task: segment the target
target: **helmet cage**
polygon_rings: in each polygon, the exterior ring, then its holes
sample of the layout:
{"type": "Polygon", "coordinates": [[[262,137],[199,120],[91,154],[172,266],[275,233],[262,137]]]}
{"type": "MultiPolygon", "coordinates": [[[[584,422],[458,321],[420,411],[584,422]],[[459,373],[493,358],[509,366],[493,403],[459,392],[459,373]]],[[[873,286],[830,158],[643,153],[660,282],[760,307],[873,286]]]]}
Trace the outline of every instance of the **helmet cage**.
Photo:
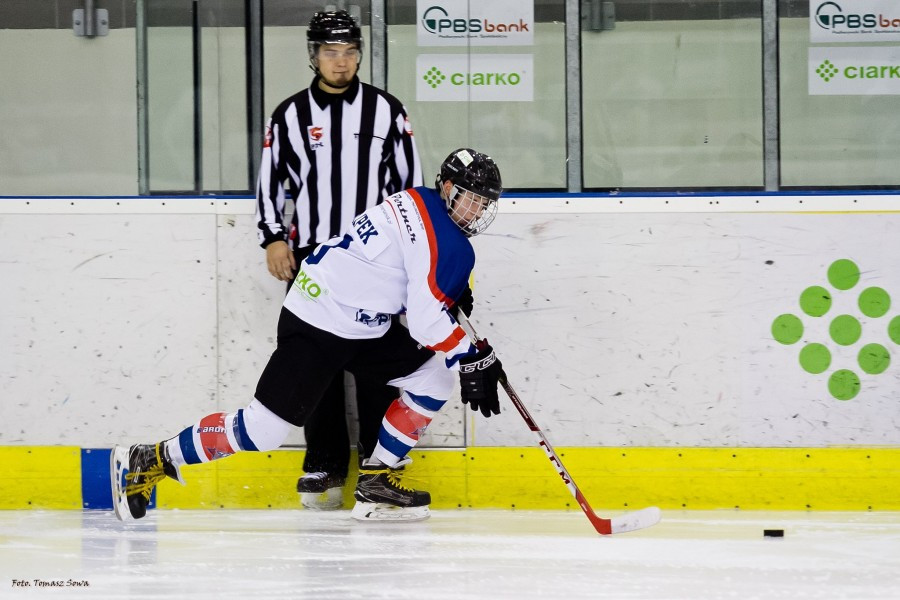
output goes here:
{"type": "Polygon", "coordinates": [[[467,237],[474,237],[488,228],[496,217],[498,206],[497,200],[480,195],[466,189],[462,189],[453,184],[447,197],[448,212],[454,221],[467,237]],[[480,206],[480,211],[474,208],[480,206]]]}
{"type": "Polygon", "coordinates": [[[497,202],[502,192],[502,184],[499,170],[493,160],[488,156],[467,148],[462,148],[452,152],[443,163],[435,182],[439,192],[445,200],[448,212],[464,233],[469,237],[476,235],[484,231],[492,222],[496,216],[498,206],[497,202]],[[473,202],[482,204],[483,208],[479,215],[472,217],[470,208],[473,202]],[[448,193],[444,190],[444,184],[447,180],[453,184],[448,193]],[[461,202],[468,199],[472,202],[461,202]]]}

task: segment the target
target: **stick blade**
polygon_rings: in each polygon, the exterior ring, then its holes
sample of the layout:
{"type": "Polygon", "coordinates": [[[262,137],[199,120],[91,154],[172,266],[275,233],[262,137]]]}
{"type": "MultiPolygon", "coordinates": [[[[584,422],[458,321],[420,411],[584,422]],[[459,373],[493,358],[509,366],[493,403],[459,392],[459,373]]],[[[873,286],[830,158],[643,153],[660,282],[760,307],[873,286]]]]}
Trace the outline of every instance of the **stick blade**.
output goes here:
{"type": "Polygon", "coordinates": [[[661,513],[659,507],[648,507],[640,510],[627,513],[608,519],[603,519],[603,521],[608,521],[608,531],[599,531],[604,534],[610,534],[625,533],[650,527],[658,523],[661,517],[661,513]]]}

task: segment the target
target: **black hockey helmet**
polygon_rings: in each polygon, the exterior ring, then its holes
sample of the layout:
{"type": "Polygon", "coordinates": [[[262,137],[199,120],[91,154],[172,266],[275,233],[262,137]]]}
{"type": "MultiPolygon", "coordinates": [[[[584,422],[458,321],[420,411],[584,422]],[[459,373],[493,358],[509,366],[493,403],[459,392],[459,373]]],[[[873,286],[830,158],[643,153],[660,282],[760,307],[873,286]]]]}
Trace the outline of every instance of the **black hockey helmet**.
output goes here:
{"type": "Polygon", "coordinates": [[[311,19],[307,30],[308,50],[310,59],[317,72],[317,66],[315,62],[319,47],[323,44],[339,43],[355,45],[359,51],[359,59],[361,59],[363,44],[361,29],[351,15],[345,9],[335,11],[316,12],[311,19]]]}
{"type": "Polygon", "coordinates": [[[491,157],[470,148],[460,148],[451,153],[443,162],[435,182],[436,188],[446,202],[448,211],[453,217],[455,209],[454,202],[458,195],[467,193],[480,197],[484,205],[484,209],[478,217],[462,224],[456,217],[454,219],[466,235],[470,237],[482,232],[488,227],[496,216],[498,200],[503,190],[499,168],[491,157]],[[443,187],[446,180],[454,184],[449,195],[444,194],[443,187]]]}

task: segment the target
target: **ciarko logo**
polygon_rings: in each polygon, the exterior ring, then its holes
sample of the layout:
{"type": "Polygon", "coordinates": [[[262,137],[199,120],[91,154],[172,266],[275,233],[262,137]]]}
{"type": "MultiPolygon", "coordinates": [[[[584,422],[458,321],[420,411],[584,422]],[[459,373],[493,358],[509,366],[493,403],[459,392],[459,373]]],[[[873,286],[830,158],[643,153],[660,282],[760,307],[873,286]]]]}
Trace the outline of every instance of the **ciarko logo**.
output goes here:
{"type": "Polygon", "coordinates": [[[425,74],[423,77],[426,83],[434,89],[446,79],[446,76],[436,67],[431,67],[425,74]]]}
{"type": "MultiPolygon", "coordinates": [[[[862,324],[857,316],[846,314],[833,316],[829,324],[829,340],[839,346],[850,347],[860,341],[863,334],[862,324]]],[[[832,366],[832,352],[826,340],[805,343],[799,353],[799,363],[803,370],[814,375],[822,374],[832,366]]],[[[890,365],[890,352],[881,344],[875,342],[862,344],[857,353],[857,364],[860,370],[869,375],[878,375],[885,372],[890,365]]],[[[832,307],[832,290],[813,284],[800,294],[799,305],[804,314],[814,319],[824,318],[832,307]]],[[[860,291],[856,304],[862,314],[872,320],[883,318],[888,313],[891,303],[890,295],[881,287],[869,287],[860,291]]],[[[838,369],[829,374],[828,390],[835,399],[844,401],[853,399],[860,391],[860,376],[852,369],[838,369]]],[[[849,259],[840,259],[831,264],[827,273],[828,281],[835,290],[846,293],[859,283],[860,271],[857,265],[849,259]]],[[[800,317],[789,312],[775,318],[770,329],[775,340],[784,345],[791,345],[800,341],[804,334],[804,323],[800,317]]],[[[889,339],[900,346],[900,316],[896,316],[887,323],[879,322],[878,327],[886,327],[889,339]]]]}
{"type": "MultiPolygon", "coordinates": [[[[476,72],[472,73],[454,72],[449,75],[450,84],[456,86],[462,86],[466,85],[477,86],[518,86],[522,81],[522,77],[519,73],[513,72],[504,73],[498,72],[476,72]]],[[[423,75],[423,80],[433,89],[437,88],[440,84],[448,78],[441,70],[433,66],[423,75]]]]}
{"type": "Polygon", "coordinates": [[[830,61],[826,59],[821,64],[817,67],[816,72],[825,82],[829,81],[837,75],[839,71],[830,61]]]}

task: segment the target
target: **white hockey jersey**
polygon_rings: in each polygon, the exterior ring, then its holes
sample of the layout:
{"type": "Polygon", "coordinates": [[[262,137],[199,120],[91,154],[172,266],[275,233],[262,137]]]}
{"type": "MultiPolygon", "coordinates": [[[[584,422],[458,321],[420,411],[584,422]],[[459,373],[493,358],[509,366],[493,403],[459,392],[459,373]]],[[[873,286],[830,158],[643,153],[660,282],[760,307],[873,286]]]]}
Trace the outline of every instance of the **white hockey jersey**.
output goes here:
{"type": "Polygon", "coordinates": [[[447,367],[456,368],[458,359],[473,350],[468,338],[447,309],[467,287],[470,274],[474,266],[474,251],[469,240],[448,215],[444,202],[433,188],[418,187],[390,196],[381,204],[367,210],[354,219],[350,233],[323,243],[299,265],[299,272],[284,302],[285,307],[307,323],[344,338],[373,338],[383,336],[390,324],[390,315],[406,314],[409,330],[414,339],[430,349],[446,353],[447,367]]]}

